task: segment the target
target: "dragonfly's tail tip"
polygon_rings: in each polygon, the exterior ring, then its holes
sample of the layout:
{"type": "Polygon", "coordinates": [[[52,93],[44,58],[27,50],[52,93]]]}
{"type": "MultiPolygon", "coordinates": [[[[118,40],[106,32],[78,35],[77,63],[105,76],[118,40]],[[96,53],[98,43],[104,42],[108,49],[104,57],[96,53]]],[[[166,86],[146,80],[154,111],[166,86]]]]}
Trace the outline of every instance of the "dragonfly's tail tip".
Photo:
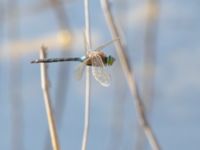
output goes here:
{"type": "Polygon", "coordinates": [[[34,60],[30,62],[31,64],[38,63],[38,61],[36,60],[34,60]]]}

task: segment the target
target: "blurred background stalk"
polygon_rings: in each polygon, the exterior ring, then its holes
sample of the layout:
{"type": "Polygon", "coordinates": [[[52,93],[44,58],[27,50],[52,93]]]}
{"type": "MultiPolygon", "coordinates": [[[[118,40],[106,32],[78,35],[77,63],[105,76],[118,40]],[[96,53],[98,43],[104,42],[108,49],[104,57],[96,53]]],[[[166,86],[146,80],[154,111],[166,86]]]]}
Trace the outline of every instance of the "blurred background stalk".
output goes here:
{"type": "MultiPolygon", "coordinates": [[[[3,43],[5,39],[4,38],[5,34],[4,36],[5,32],[4,33],[5,30],[5,19],[4,21],[6,13],[5,2],[4,1],[0,1],[0,34],[1,40],[3,43]]],[[[0,68],[0,82],[2,83],[3,76],[3,72],[1,66],[0,68]]],[[[0,84],[0,89],[2,89],[3,88],[3,84],[0,84]]],[[[2,90],[0,90],[1,92],[0,91],[0,96],[3,96],[2,90]]],[[[1,44],[0,43],[0,48],[3,49],[1,44]]],[[[2,53],[1,51],[0,55],[2,55],[3,51],[2,49],[2,53]]]]}
{"type": "MultiPolygon", "coordinates": [[[[156,63],[156,51],[157,41],[158,27],[159,7],[159,0],[147,0],[147,9],[147,13],[145,17],[146,17],[146,22],[144,36],[144,48],[143,63],[142,82],[142,94],[146,112],[148,118],[149,116],[150,118],[152,108],[154,103],[155,103],[155,83],[156,63]]],[[[139,124],[136,130],[137,131],[136,144],[135,149],[140,150],[144,150],[145,148],[146,143],[147,143],[145,135],[141,127],[140,128],[139,124]]]]}
{"type": "MultiPolygon", "coordinates": [[[[23,99],[22,94],[23,82],[22,84],[23,79],[23,75],[22,71],[23,71],[21,59],[21,55],[17,55],[16,60],[11,57],[10,58],[10,81],[9,86],[11,102],[11,121],[12,119],[11,128],[11,149],[14,150],[23,150],[24,148],[24,142],[23,138],[24,134],[24,130],[23,109],[23,99]]],[[[11,13],[12,18],[11,21],[9,18],[6,20],[10,20],[8,30],[7,35],[8,33],[8,40],[10,41],[15,40],[19,40],[20,34],[20,1],[18,0],[8,0],[6,6],[6,13],[9,14],[11,13]],[[11,11],[13,10],[17,10],[15,12],[11,11]]],[[[11,56],[12,51],[16,51],[20,50],[16,48],[14,49],[13,49],[9,52],[11,56]]]]}

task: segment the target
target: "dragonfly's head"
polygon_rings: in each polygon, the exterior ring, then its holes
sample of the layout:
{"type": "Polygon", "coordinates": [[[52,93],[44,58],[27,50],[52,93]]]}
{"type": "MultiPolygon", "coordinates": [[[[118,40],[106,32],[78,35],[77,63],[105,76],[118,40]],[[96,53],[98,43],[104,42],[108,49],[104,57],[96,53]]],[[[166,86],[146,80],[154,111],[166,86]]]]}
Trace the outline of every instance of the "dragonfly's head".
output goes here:
{"type": "Polygon", "coordinates": [[[111,66],[114,62],[115,60],[115,58],[110,55],[109,55],[106,60],[107,65],[111,66]]]}

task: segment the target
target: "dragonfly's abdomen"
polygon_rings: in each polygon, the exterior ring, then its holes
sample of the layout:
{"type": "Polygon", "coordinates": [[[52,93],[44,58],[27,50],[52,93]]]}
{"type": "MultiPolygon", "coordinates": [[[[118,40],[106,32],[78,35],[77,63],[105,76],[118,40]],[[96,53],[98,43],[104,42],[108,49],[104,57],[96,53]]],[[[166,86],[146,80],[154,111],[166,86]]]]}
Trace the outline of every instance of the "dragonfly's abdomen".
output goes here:
{"type": "Polygon", "coordinates": [[[72,61],[77,61],[81,62],[84,61],[80,58],[79,57],[75,58],[52,58],[42,59],[38,59],[30,62],[33,63],[52,63],[57,62],[72,61]]]}

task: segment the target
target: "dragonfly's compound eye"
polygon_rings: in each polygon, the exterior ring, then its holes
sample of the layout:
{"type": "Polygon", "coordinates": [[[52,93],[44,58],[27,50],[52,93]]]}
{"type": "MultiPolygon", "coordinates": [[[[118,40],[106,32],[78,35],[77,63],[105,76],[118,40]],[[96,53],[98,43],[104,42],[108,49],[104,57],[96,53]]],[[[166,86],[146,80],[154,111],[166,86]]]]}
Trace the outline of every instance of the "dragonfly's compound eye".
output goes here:
{"type": "Polygon", "coordinates": [[[110,56],[108,56],[108,60],[107,64],[110,65],[112,65],[114,63],[115,59],[114,57],[110,56]]]}

